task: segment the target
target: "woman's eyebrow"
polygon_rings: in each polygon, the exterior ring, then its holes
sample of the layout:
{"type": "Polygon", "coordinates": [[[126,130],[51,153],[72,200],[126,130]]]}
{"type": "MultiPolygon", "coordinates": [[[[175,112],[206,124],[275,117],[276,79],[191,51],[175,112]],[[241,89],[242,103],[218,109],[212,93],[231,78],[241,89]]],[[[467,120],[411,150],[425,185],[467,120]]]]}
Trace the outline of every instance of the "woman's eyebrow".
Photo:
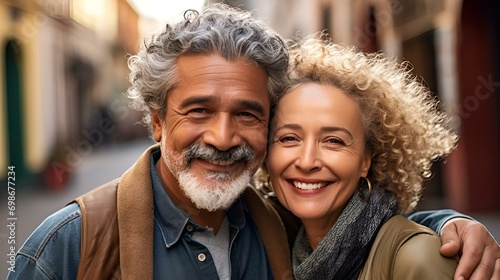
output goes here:
{"type": "Polygon", "coordinates": [[[321,128],[321,131],[326,132],[335,132],[340,131],[344,132],[352,139],[354,138],[351,132],[347,129],[342,127],[330,126],[326,126],[321,128]]]}

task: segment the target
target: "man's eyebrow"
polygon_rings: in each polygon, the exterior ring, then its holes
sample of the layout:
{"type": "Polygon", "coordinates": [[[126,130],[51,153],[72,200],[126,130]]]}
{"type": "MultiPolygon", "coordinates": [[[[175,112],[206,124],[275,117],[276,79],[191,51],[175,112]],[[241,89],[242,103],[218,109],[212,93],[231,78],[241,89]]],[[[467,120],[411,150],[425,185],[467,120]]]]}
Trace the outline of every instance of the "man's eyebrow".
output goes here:
{"type": "MultiPolygon", "coordinates": [[[[194,104],[205,104],[210,102],[214,102],[217,98],[212,96],[194,96],[186,99],[180,104],[180,108],[185,108],[190,106],[194,104]]],[[[237,100],[238,104],[243,108],[252,110],[262,115],[265,115],[265,111],[263,106],[258,102],[253,101],[249,100],[237,100]]]]}
{"type": "Polygon", "coordinates": [[[206,96],[193,96],[195,97],[190,97],[186,99],[180,104],[180,108],[185,108],[190,106],[194,104],[201,104],[210,102],[215,100],[215,98],[214,97],[206,96]]]}
{"type": "Polygon", "coordinates": [[[262,115],[265,115],[265,111],[263,107],[260,103],[252,101],[246,100],[241,100],[240,102],[243,107],[248,108],[262,115]]]}

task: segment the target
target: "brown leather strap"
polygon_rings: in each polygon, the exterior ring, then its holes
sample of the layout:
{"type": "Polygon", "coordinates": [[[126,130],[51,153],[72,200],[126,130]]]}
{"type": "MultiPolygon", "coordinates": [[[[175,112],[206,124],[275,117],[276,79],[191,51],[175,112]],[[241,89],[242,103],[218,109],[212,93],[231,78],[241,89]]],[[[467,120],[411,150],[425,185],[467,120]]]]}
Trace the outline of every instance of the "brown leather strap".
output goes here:
{"type": "Polygon", "coordinates": [[[123,279],[153,279],[153,250],[154,228],[154,202],[151,175],[151,152],[160,146],[155,145],[144,152],[132,168],[126,171],[123,175],[117,193],[117,202],[120,254],[121,271],[123,279]]]}
{"type": "Polygon", "coordinates": [[[291,265],[291,259],[288,247],[287,235],[285,230],[284,225],[275,209],[271,205],[266,203],[253,187],[249,187],[245,192],[244,199],[251,214],[253,220],[258,230],[263,243],[265,247],[269,263],[271,267],[274,279],[293,279],[293,275],[291,265]]]}
{"type": "Polygon", "coordinates": [[[116,205],[116,192],[119,180],[116,179],[77,198],[75,200],[80,206],[82,217],[82,226],[80,260],[77,279],[121,279],[119,249],[119,244],[116,205]]]}

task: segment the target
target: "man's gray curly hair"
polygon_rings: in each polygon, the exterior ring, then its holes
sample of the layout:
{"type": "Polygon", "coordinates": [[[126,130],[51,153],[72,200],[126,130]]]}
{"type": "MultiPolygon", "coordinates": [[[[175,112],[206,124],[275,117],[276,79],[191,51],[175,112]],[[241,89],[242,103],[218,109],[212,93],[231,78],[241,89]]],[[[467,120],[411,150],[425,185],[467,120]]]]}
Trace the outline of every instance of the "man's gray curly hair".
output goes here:
{"type": "Polygon", "coordinates": [[[167,94],[178,82],[178,76],[176,62],[179,57],[185,54],[218,54],[230,61],[242,58],[254,63],[264,69],[268,76],[268,93],[272,104],[276,103],[278,95],[286,85],[286,73],[288,65],[288,53],[285,41],[274,31],[258,20],[253,18],[249,12],[218,3],[206,6],[199,12],[190,9],[184,13],[184,19],[172,25],[167,24],[165,30],[153,36],[149,43],[144,44],[138,54],[130,57],[128,63],[131,72],[129,78],[132,85],[125,94],[131,99],[131,107],[145,112],[144,121],[150,127],[151,110],[156,110],[161,120],[165,119],[167,94]]]}

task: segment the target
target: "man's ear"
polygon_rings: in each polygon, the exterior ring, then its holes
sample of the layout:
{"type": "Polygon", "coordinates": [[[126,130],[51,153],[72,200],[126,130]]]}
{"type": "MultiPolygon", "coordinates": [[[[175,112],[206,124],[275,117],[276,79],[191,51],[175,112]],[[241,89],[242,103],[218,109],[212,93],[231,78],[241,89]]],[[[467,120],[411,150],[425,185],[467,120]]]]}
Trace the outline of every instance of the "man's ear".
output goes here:
{"type": "Polygon", "coordinates": [[[152,134],[153,138],[156,142],[160,142],[162,134],[162,122],[159,117],[158,114],[157,110],[152,110],[151,116],[152,134]]]}

